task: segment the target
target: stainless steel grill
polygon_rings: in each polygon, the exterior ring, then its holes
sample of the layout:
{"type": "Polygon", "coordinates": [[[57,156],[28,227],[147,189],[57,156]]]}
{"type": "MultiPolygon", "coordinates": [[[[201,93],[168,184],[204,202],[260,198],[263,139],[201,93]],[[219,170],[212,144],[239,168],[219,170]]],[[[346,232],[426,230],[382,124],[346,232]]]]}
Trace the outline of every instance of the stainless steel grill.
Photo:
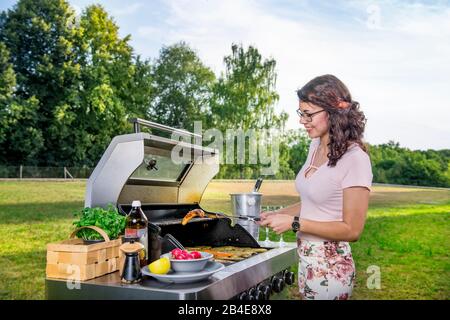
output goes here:
{"type": "MultiPolygon", "coordinates": [[[[180,241],[185,247],[206,246],[229,246],[259,248],[261,243],[255,239],[241,226],[221,213],[207,212],[211,216],[204,218],[195,218],[185,225],[181,225],[182,218],[190,210],[200,208],[199,203],[208,184],[219,170],[219,151],[198,145],[139,131],[141,125],[170,132],[184,138],[199,138],[194,134],[136,118],[134,122],[135,133],[118,136],[113,139],[97,165],[87,183],[85,207],[104,206],[113,203],[123,212],[128,212],[132,200],[140,200],[143,204],[142,208],[149,221],[161,227],[161,235],[170,234],[180,241]],[[173,153],[184,159],[183,163],[174,161],[173,153]]],[[[242,299],[268,299],[272,294],[282,292],[285,286],[294,283],[294,275],[288,269],[297,262],[296,245],[292,243],[282,247],[274,247],[264,252],[237,262],[229,262],[224,269],[216,273],[207,280],[188,284],[172,284],[162,283],[148,277],[140,284],[122,284],[118,272],[80,283],[80,289],[71,289],[64,280],[46,279],[46,294],[49,299],[242,299]]]]}

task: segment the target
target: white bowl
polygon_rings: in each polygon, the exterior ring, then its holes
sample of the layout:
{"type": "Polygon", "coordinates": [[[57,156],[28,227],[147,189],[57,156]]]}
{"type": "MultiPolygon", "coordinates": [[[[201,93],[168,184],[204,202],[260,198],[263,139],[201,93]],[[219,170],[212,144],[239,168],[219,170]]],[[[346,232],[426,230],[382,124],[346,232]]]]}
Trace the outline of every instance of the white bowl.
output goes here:
{"type": "Polygon", "coordinates": [[[204,269],[208,261],[213,258],[213,254],[199,251],[202,257],[202,258],[186,260],[174,259],[170,252],[163,255],[160,257],[168,257],[170,261],[171,265],[171,269],[175,272],[196,272],[200,271],[204,269]]]}

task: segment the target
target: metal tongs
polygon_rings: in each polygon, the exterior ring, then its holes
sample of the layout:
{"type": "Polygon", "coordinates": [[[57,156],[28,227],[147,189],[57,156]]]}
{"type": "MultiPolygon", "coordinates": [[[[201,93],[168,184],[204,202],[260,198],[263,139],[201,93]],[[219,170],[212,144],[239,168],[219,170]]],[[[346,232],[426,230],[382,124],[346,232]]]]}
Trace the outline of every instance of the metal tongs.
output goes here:
{"type": "Polygon", "coordinates": [[[178,248],[182,250],[186,250],[184,246],[172,235],[168,233],[163,237],[163,241],[166,242],[167,242],[173,246],[173,247],[178,248]]]}
{"type": "Polygon", "coordinates": [[[215,213],[216,217],[227,218],[233,220],[244,220],[251,221],[256,223],[260,221],[261,220],[260,217],[248,216],[230,216],[223,213],[215,213]]]}
{"type": "Polygon", "coordinates": [[[245,220],[255,222],[255,223],[260,221],[261,219],[260,217],[244,216],[233,216],[235,217],[230,217],[232,218],[245,220]]]}

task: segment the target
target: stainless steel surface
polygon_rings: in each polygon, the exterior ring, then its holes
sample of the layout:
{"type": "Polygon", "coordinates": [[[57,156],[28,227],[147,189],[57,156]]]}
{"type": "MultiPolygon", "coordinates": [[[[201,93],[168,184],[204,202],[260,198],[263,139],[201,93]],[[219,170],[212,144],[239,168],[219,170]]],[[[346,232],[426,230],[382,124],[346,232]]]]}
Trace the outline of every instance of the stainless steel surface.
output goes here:
{"type": "Polygon", "coordinates": [[[134,118],[129,121],[133,123],[135,133],[139,133],[140,131],[140,127],[138,126],[142,125],[150,128],[157,129],[171,133],[175,133],[184,136],[186,136],[198,138],[202,139],[202,136],[198,134],[192,133],[188,131],[171,127],[150,121],[138,118],[134,118]]]}
{"type": "Polygon", "coordinates": [[[288,243],[287,247],[276,248],[228,266],[216,273],[207,280],[195,283],[185,284],[171,284],[163,283],[147,277],[139,284],[121,284],[118,272],[80,283],[79,289],[76,289],[75,284],[69,281],[46,278],[46,295],[48,299],[128,299],[193,300],[197,299],[218,300],[230,299],[254,286],[275,274],[299,262],[298,260],[295,243],[288,243]]]}
{"type": "MultiPolygon", "coordinates": [[[[246,216],[254,218],[259,218],[261,210],[261,201],[262,193],[230,193],[231,199],[232,213],[234,217],[245,217],[246,216]]],[[[259,239],[259,225],[254,223],[253,221],[240,219],[238,218],[237,223],[244,227],[256,240],[259,239]]]]}
{"type": "MultiPolygon", "coordinates": [[[[177,141],[147,133],[137,133],[118,136],[113,139],[87,182],[85,205],[89,207],[104,206],[111,203],[126,211],[133,200],[140,200],[150,221],[162,229],[158,235],[171,234],[187,247],[204,245],[220,247],[225,245],[258,248],[259,226],[254,219],[259,217],[261,209],[261,194],[256,192],[231,194],[233,213],[232,220],[224,214],[209,212],[206,218],[195,217],[185,226],[180,225],[186,213],[194,209],[201,209],[199,203],[208,184],[219,170],[219,157],[218,150],[205,148],[200,145],[177,141]],[[174,161],[177,155],[188,156],[189,161],[181,163],[174,161]],[[237,226],[232,226],[230,221],[239,221],[237,226]]],[[[171,284],[163,283],[147,277],[140,284],[126,284],[122,283],[118,272],[78,283],[71,281],[52,279],[46,279],[46,294],[49,299],[232,299],[247,290],[254,290],[267,280],[282,281],[278,274],[297,263],[296,243],[292,243],[284,247],[277,247],[238,262],[232,262],[208,279],[199,282],[186,284],[171,284]]],[[[134,122],[136,132],[140,130],[140,124],[169,132],[196,138],[196,135],[137,118],[134,122]]],[[[254,188],[258,190],[262,182],[260,178],[254,188]]]]}
{"type": "MultiPolygon", "coordinates": [[[[136,133],[118,136],[113,139],[88,180],[85,199],[85,207],[104,206],[110,203],[130,203],[138,198],[142,203],[199,203],[203,193],[208,183],[217,173],[219,169],[218,152],[215,150],[144,133],[136,133]],[[192,153],[193,161],[184,168],[179,178],[168,181],[153,178],[148,172],[149,177],[133,177],[138,168],[142,168],[146,165],[145,160],[148,150],[155,152],[159,151],[167,156],[175,148],[184,149],[192,153]]],[[[155,175],[161,173],[155,171],[155,175]]]]}
{"type": "Polygon", "coordinates": [[[259,217],[261,210],[261,201],[262,193],[230,193],[231,199],[231,203],[233,216],[244,216],[259,217]]]}
{"type": "Polygon", "coordinates": [[[241,216],[229,216],[230,219],[237,220],[242,220],[251,221],[256,223],[260,221],[260,218],[258,217],[241,216]]]}
{"type": "MultiPolygon", "coordinates": [[[[209,215],[213,214],[217,218],[224,218],[234,220],[243,220],[252,221],[256,223],[260,221],[260,218],[258,217],[246,216],[233,216],[227,215],[223,213],[208,213],[209,215]]],[[[199,218],[193,218],[196,219],[201,219],[199,218]]],[[[204,219],[206,218],[201,218],[204,219]]]]}

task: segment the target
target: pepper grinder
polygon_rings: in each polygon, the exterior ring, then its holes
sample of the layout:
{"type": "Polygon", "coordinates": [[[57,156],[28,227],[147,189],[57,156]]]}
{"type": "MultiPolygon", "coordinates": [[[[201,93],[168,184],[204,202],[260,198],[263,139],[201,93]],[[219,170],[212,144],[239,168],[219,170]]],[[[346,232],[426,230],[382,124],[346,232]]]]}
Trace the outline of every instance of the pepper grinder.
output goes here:
{"type": "Polygon", "coordinates": [[[144,246],[139,242],[135,242],[133,239],[129,242],[125,243],[120,246],[120,250],[125,254],[125,259],[121,276],[121,281],[128,284],[140,282],[142,279],[142,275],[141,271],[139,254],[141,250],[144,250],[144,246]]]}

